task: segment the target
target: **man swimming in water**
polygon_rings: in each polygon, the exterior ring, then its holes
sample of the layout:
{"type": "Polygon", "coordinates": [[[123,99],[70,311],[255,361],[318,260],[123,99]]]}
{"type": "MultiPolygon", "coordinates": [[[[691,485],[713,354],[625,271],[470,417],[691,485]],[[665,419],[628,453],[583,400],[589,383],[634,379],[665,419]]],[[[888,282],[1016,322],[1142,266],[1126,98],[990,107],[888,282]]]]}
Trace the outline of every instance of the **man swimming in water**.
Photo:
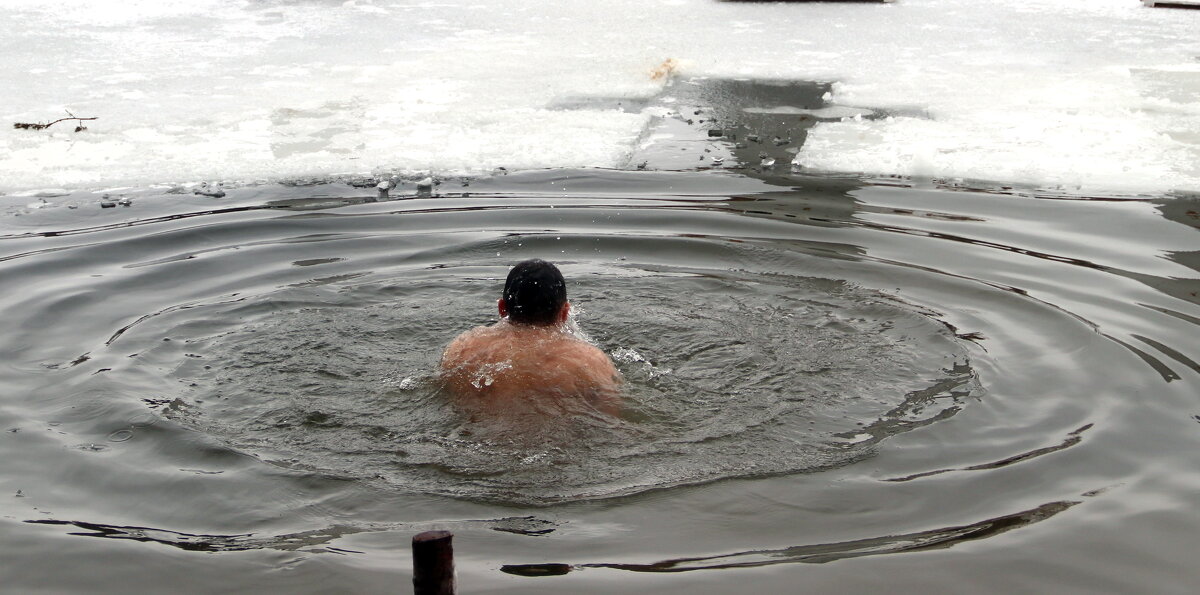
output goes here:
{"type": "Polygon", "coordinates": [[[567,326],[570,310],[564,279],[557,267],[539,258],[518,263],[510,270],[498,306],[500,321],[490,326],[477,327],[458,336],[446,348],[441,361],[442,376],[458,401],[472,410],[497,410],[516,405],[543,404],[545,398],[568,408],[581,404],[615,416],[620,410],[619,389],[622,379],[612,362],[601,350],[572,333],[567,326]]]}

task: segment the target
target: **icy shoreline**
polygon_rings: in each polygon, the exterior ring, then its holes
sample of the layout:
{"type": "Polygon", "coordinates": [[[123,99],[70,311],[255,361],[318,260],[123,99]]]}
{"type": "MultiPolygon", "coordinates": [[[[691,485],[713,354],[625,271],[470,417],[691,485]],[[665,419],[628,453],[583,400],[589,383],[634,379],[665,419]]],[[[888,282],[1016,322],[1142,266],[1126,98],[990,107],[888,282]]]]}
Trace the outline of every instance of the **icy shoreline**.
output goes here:
{"type": "MultiPolygon", "coordinates": [[[[19,0],[0,8],[0,16],[21,24],[1,41],[0,193],[50,188],[81,189],[196,181],[265,180],[429,172],[462,176],[504,168],[624,167],[662,111],[617,108],[601,102],[587,109],[556,109],[565,97],[625,98],[632,104],[670,95],[668,81],[699,77],[832,82],[829,105],[895,112],[894,118],[824,120],[812,128],[793,160],[804,171],[990,180],[1089,191],[1165,193],[1200,189],[1200,13],[1148,9],[1133,0],[1024,0],[965,4],[948,0],[907,0],[890,4],[826,3],[758,4],[699,0],[564,2],[534,7],[452,0],[434,5],[400,2],[166,1],[143,5],[111,2],[19,0]],[[66,112],[98,119],[76,134],[69,126],[37,131],[12,129],[10,123],[56,120],[66,112]],[[668,59],[673,60],[675,78],[652,75],[668,59]]],[[[795,106],[743,104],[767,113],[795,106]]]]}

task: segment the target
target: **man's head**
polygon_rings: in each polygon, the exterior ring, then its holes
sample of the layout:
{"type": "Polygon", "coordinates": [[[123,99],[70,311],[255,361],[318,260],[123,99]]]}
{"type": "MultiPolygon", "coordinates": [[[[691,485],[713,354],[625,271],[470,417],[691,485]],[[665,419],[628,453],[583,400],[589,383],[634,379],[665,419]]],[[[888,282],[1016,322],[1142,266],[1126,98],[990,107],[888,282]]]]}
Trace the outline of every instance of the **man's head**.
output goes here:
{"type": "Polygon", "coordinates": [[[501,299],[498,304],[501,316],[507,316],[510,321],[525,324],[546,325],[564,322],[568,311],[565,281],[560,271],[552,264],[539,259],[532,259],[518,263],[509,272],[501,299]]]}

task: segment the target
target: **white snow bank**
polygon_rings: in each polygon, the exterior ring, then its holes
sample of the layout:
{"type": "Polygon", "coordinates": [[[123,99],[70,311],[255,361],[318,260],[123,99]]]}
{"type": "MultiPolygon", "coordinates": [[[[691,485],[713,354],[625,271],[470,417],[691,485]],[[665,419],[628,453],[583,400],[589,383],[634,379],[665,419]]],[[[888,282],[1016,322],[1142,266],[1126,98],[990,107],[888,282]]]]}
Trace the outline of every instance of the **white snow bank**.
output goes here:
{"type": "Polygon", "coordinates": [[[893,4],[747,3],[706,0],[561,0],[550,3],[448,0],[438,2],[289,0],[7,0],[0,8],[0,57],[0,191],[47,187],[87,187],[212,179],[231,180],[389,171],[476,171],[494,168],[614,166],[622,163],[650,115],[612,110],[547,110],[558,97],[652,96],[662,86],[649,72],[670,57],[689,75],[837,81],[832,104],[929,116],[823,123],[814,128],[795,162],[807,169],[966,178],[1141,191],[1200,188],[1200,12],[1144,8],[1137,0],[901,0],[893,4]],[[101,117],[76,134],[68,121],[44,131],[13,130],[8,123],[54,120],[65,112],[101,117]]]}

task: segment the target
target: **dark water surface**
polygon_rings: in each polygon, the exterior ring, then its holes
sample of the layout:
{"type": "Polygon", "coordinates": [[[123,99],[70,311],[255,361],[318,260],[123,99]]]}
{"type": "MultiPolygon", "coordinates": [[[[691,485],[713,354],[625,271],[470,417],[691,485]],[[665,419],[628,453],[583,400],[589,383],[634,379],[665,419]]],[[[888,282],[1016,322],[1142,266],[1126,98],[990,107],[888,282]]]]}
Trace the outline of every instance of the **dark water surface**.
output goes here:
{"type": "Polygon", "coordinates": [[[568,170],[499,174],[373,201],[374,189],[338,184],[233,187],[221,198],[150,189],[126,192],[133,206],[100,209],[93,194],[0,198],[0,301],[0,551],[4,589],[111,593],[138,591],[408,592],[411,535],[435,527],[455,531],[461,592],[561,593],[652,592],[1187,592],[1200,578],[1193,546],[1200,529],[1200,200],[1195,197],[1089,197],[943,184],[737,173],[568,170]],[[623,418],[583,420],[540,429],[466,424],[440,396],[433,371],[443,345],[469,326],[490,322],[507,266],[535,255],[561,264],[581,329],[616,360],[628,382],[623,418]]]}

